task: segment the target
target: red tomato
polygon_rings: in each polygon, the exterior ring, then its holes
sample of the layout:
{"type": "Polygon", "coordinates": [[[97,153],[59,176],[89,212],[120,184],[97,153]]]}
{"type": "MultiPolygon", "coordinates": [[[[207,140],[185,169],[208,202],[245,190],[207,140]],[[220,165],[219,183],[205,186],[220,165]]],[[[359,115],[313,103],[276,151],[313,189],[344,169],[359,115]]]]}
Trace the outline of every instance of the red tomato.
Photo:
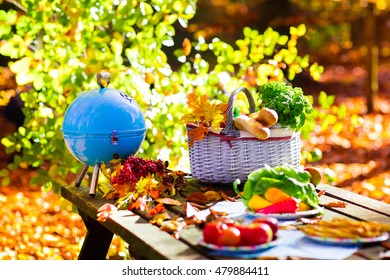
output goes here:
{"type": "Polygon", "coordinates": [[[268,224],[262,223],[251,223],[251,224],[243,226],[241,229],[242,243],[244,245],[258,245],[266,243],[272,241],[273,237],[273,233],[271,228],[268,224]]]}
{"type": "Polygon", "coordinates": [[[271,228],[273,233],[273,239],[276,239],[276,235],[279,227],[277,218],[273,217],[260,217],[256,218],[251,222],[256,223],[264,223],[268,224],[271,228]]]}
{"type": "Polygon", "coordinates": [[[226,228],[229,227],[225,224],[224,224],[217,222],[210,222],[206,223],[203,229],[203,238],[204,242],[214,244],[218,244],[218,238],[221,230],[226,228]]]}
{"type": "Polygon", "coordinates": [[[237,246],[241,245],[241,233],[239,229],[235,227],[231,226],[221,230],[218,237],[218,245],[227,246],[237,246]]]}

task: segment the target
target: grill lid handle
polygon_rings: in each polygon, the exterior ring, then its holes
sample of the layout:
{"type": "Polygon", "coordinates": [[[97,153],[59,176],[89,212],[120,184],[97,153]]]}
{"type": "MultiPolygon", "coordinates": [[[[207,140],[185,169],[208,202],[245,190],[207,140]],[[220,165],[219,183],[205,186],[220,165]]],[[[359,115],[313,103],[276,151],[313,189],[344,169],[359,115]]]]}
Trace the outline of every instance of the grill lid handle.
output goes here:
{"type": "Polygon", "coordinates": [[[111,136],[111,141],[112,145],[118,145],[118,141],[119,137],[117,134],[117,131],[115,130],[113,130],[113,132],[111,136]]]}
{"type": "Polygon", "coordinates": [[[108,86],[109,85],[111,76],[110,73],[107,72],[97,73],[97,82],[100,87],[100,88],[104,88],[108,86]]]}

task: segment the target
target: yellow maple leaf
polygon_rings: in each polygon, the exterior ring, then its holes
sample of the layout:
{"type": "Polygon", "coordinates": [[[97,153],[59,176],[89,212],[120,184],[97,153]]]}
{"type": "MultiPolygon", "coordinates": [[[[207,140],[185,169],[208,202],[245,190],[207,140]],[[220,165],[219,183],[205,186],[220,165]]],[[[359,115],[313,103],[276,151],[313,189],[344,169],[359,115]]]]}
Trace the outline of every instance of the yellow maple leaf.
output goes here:
{"type": "Polygon", "coordinates": [[[210,103],[204,106],[205,116],[205,121],[206,125],[210,126],[215,129],[218,130],[220,127],[220,123],[224,121],[224,112],[221,112],[217,105],[215,104],[210,104],[210,103]]]}
{"type": "Polygon", "coordinates": [[[222,121],[226,122],[227,120],[227,116],[226,112],[228,107],[228,104],[226,103],[221,103],[217,105],[217,109],[221,111],[223,114],[224,120],[222,121]]]}
{"type": "Polygon", "coordinates": [[[204,115],[203,110],[204,105],[208,103],[208,97],[205,95],[203,95],[198,98],[196,94],[194,93],[190,93],[188,99],[187,104],[190,110],[192,110],[193,113],[198,116],[202,116],[204,115]]]}
{"type": "Polygon", "coordinates": [[[180,122],[183,123],[195,123],[195,124],[199,122],[199,120],[195,114],[191,113],[187,114],[186,114],[181,117],[180,122]]]}
{"type": "Polygon", "coordinates": [[[158,181],[155,180],[153,176],[150,176],[146,177],[142,177],[138,182],[136,186],[137,193],[141,194],[147,194],[150,189],[157,188],[158,181]]]}
{"type": "Polygon", "coordinates": [[[186,123],[194,123],[200,126],[188,132],[188,136],[190,141],[190,147],[194,144],[195,140],[201,141],[205,137],[203,136],[209,132],[209,127],[211,127],[215,130],[219,130],[221,127],[221,123],[226,122],[226,114],[227,104],[223,103],[219,104],[213,103],[208,99],[207,95],[201,95],[199,98],[195,93],[191,93],[188,98],[187,104],[191,112],[185,115],[181,118],[181,122],[186,123]]]}

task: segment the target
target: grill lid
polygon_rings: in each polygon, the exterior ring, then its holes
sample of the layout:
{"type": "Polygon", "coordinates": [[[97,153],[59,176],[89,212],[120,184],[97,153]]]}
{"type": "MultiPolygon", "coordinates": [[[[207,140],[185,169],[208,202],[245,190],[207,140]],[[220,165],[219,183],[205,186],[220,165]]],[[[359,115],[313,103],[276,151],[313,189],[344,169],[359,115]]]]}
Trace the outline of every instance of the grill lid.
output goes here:
{"type": "Polygon", "coordinates": [[[76,98],[68,108],[65,114],[62,130],[65,135],[81,136],[86,135],[90,136],[103,134],[112,135],[114,130],[117,135],[129,134],[136,135],[141,135],[145,133],[146,129],[144,118],[141,110],[136,101],[126,94],[125,92],[110,88],[104,88],[102,79],[106,81],[108,86],[110,77],[109,73],[97,74],[97,81],[101,88],[87,91],[76,98]]]}

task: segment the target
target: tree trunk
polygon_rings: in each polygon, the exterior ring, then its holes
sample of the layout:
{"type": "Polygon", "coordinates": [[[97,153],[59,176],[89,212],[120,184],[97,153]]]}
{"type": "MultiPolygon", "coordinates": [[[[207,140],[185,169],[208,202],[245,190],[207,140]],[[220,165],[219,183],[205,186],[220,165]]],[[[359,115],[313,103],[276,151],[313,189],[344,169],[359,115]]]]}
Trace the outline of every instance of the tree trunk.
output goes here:
{"type": "Polygon", "coordinates": [[[367,12],[365,22],[365,28],[366,48],[367,52],[366,59],[366,67],[367,75],[365,85],[365,92],[367,107],[367,113],[371,113],[375,111],[375,101],[377,97],[378,93],[378,71],[379,55],[378,38],[377,17],[377,13],[375,3],[370,2],[367,8],[367,12]]]}

